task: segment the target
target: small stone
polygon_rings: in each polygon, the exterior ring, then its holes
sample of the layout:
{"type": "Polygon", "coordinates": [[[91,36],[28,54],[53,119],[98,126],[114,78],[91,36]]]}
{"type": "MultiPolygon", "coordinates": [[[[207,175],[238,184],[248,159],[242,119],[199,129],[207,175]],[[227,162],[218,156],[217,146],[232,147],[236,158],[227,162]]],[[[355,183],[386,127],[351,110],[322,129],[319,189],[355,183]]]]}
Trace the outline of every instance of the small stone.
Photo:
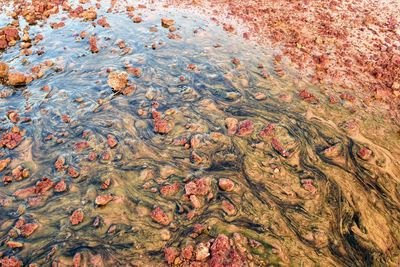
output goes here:
{"type": "Polygon", "coordinates": [[[120,71],[114,71],[109,74],[107,83],[113,90],[118,91],[122,90],[123,89],[127,86],[128,80],[128,75],[126,72],[120,71]]]}
{"type": "Polygon", "coordinates": [[[78,209],[74,211],[70,217],[71,224],[73,225],[77,225],[82,222],[84,218],[84,214],[82,210],[80,209],[78,209]]]}
{"type": "Polygon", "coordinates": [[[2,62],[0,62],[0,78],[4,78],[7,77],[9,69],[8,65],[6,63],[2,62]]]}
{"type": "Polygon", "coordinates": [[[171,221],[170,220],[168,216],[166,214],[160,207],[157,207],[151,212],[151,216],[154,221],[162,225],[169,225],[171,221]]]}
{"type": "Polygon", "coordinates": [[[95,202],[97,205],[102,206],[106,205],[107,204],[114,199],[114,197],[110,195],[100,195],[96,197],[95,202]]]}
{"type": "Polygon", "coordinates": [[[175,22],[173,19],[163,18],[162,17],[161,22],[162,26],[166,28],[168,28],[174,24],[175,22]]]}
{"type": "Polygon", "coordinates": [[[235,185],[233,181],[229,179],[225,178],[221,178],[221,180],[220,178],[218,184],[221,189],[221,190],[230,192],[231,191],[233,190],[235,185]]]}
{"type": "Polygon", "coordinates": [[[25,74],[19,72],[16,72],[12,73],[8,73],[7,80],[8,78],[8,84],[14,86],[25,85],[27,82],[27,76],[26,78],[25,74]]]}

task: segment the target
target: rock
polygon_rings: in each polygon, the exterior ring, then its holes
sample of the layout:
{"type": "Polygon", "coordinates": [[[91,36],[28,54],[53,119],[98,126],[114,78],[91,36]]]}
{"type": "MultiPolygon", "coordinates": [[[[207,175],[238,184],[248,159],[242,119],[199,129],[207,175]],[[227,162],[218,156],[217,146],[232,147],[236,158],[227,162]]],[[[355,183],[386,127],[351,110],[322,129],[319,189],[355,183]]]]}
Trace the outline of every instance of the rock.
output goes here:
{"type": "Polygon", "coordinates": [[[89,39],[90,51],[93,53],[97,53],[99,52],[99,48],[97,46],[97,41],[95,36],[91,36],[89,39]]]}
{"type": "Polygon", "coordinates": [[[7,80],[8,80],[8,84],[14,86],[25,85],[27,82],[27,76],[26,78],[25,74],[19,72],[16,72],[12,73],[8,73],[7,80]]]}
{"type": "Polygon", "coordinates": [[[193,207],[196,209],[202,208],[201,207],[202,205],[200,201],[196,195],[190,195],[190,197],[189,197],[193,207]]]}
{"type": "Polygon", "coordinates": [[[230,216],[234,215],[236,212],[236,210],[233,204],[232,205],[229,201],[223,200],[222,203],[222,208],[224,211],[225,212],[230,216]]]}
{"type": "Polygon", "coordinates": [[[0,160],[0,172],[4,170],[8,165],[11,161],[11,159],[9,158],[4,159],[0,160]]]}
{"type": "Polygon", "coordinates": [[[36,183],[35,188],[35,193],[39,195],[42,194],[46,193],[48,191],[53,187],[54,183],[51,179],[44,177],[42,177],[41,180],[36,183]]]}
{"type": "Polygon", "coordinates": [[[0,260],[1,266],[4,267],[22,267],[23,265],[22,261],[18,260],[16,257],[12,256],[10,257],[5,257],[0,260]]]}
{"type": "Polygon", "coordinates": [[[100,195],[96,197],[95,202],[97,205],[102,206],[106,205],[107,204],[114,199],[114,197],[110,195],[100,195]]]}
{"type": "Polygon", "coordinates": [[[27,237],[33,234],[39,226],[38,224],[34,223],[27,223],[29,224],[25,224],[20,227],[21,233],[24,237],[27,237]]]}
{"type": "Polygon", "coordinates": [[[23,243],[15,241],[8,241],[7,244],[8,247],[11,248],[21,248],[23,247],[23,243]]]}
{"type": "Polygon", "coordinates": [[[244,120],[239,123],[238,130],[236,134],[241,137],[249,135],[253,132],[254,128],[253,122],[250,120],[244,120]]]}
{"type": "Polygon", "coordinates": [[[94,10],[87,10],[81,13],[81,17],[85,19],[86,20],[95,20],[97,17],[97,12],[94,10]]]}
{"type": "Polygon", "coordinates": [[[218,184],[221,189],[221,190],[230,192],[231,191],[233,190],[235,185],[233,181],[229,179],[225,178],[221,178],[221,180],[220,178],[218,184]]]}
{"type": "Polygon", "coordinates": [[[82,221],[83,223],[84,215],[84,214],[82,210],[80,209],[78,209],[74,211],[70,217],[71,224],[73,225],[77,225],[81,223],[82,221]]]}
{"type": "Polygon", "coordinates": [[[162,225],[169,225],[171,221],[170,220],[168,216],[166,214],[160,207],[156,207],[151,213],[151,218],[156,222],[162,225]]]}
{"type": "Polygon", "coordinates": [[[155,120],[154,128],[154,132],[162,134],[166,134],[170,132],[173,128],[173,123],[172,121],[168,121],[164,119],[157,119],[159,120],[155,120]]]}
{"type": "Polygon", "coordinates": [[[54,188],[54,191],[57,192],[64,192],[66,189],[66,184],[63,178],[62,180],[57,183],[54,188]]]}
{"type": "Polygon", "coordinates": [[[107,21],[105,17],[103,17],[97,20],[97,24],[105,28],[110,28],[110,25],[107,21]]]}
{"type": "Polygon", "coordinates": [[[176,248],[172,247],[168,247],[164,249],[165,260],[166,260],[168,264],[170,264],[174,263],[175,260],[179,253],[178,252],[176,248]]]}
{"type": "Polygon", "coordinates": [[[274,138],[273,138],[271,143],[273,148],[280,154],[284,157],[288,157],[289,155],[289,154],[283,147],[280,143],[278,139],[274,138]]]}
{"type": "Polygon", "coordinates": [[[120,91],[126,87],[128,82],[128,75],[126,72],[120,71],[114,71],[109,74],[107,84],[115,91],[120,91]]]}
{"type": "Polygon", "coordinates": [[[180,188],[179,184],[176,181],[174,184],[170,185],[166,185],[161,187],[160,192],[163,196],[172,196],[178,193],[180,188]]]}
{"type": "Polygon", "coordinates": [[[110,134],[108,134],[107,137],[107,144],[108,144],[110,148],[112,148],[116,147],[118,143],[114,136],[110,134]]]}
{"type": "Polygon", "coordinates": [[[238,119],[229,117],[225,119],[225,125],[228,131],[227,135],[234,135],[236,133],[238,126],[238,119]]]}
{"type": "Polygon", "coordinates": [[[204,261],[210,256],[209,249],[203,242],[201,242],[196,246],[195,257],[196,261],[204,261]]]}
{"type": "Polygon", "coordinates": [[[143,20],[141,17],[137,16],[133,18],[133,22],[136,23],[141,23],[143,20]]]}
{"type": "Polygon", "coordinates": [[[211,189],[211,182],[209,178],[201,178],[190,182],[185,185],[185,191],[187,195],[197,195],[204,196],[208,194],[208,193],[211,189]]]}
{"type": "Polygon", "coordinates": [[[372,156],[372,152],[369,148],[365,147],[362,147],[359,151],[358,149],[357,155],[362,159],[366,161],[370,159],[372,156]]]}
{"type": "Polygon", "coordinates": [[[76,178],[80,176],[80,175],[79,171],[75,168],[71,166],[68,168],[68,175],[72,177],[72,178],[76,178]]]}
{"type": "Polygon", "coordinates": [[[162,26],[166,28],[168,28],[174,24],[175,22],[173,19],[163,18],[162,17],[161,22],[162,26]]]}
{"type": "Polygon", "coordinates": [[[6,63],[2,62],[0,62],[0,78],[4,78],[7,77],[9,69],[9,67],[6,63]]]}

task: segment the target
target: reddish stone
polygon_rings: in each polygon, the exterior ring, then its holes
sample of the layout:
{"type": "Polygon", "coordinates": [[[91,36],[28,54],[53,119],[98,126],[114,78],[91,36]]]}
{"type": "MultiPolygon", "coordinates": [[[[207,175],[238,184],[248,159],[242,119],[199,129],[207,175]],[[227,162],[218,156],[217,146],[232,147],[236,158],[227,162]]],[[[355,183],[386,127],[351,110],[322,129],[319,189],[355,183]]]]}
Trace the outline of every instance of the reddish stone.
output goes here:
{"type": "Polygon", "coordinates": [[[239,125],[237,133],[238,136],[245,136],[249,135],[253,132],[254,128],[253,122],[250,120],[244,120],[239,123],[239,125]]]}
{"type": "Polygon", "coordinates": [[[105,17],[103,17],[97,20],[97,24],[105,28],[110,28],[110,25],[107,21],[105,17]]]}
{"type": "Polygon", "coordinates": [[[368,160],[370,159],[372,155],[372,151],[368,148],[366,147],[362,147],[357,153],[357,154],[360,158],[364,160],[368,160]]]}
{"type": "Polygon", "coordinates": [[[110,148],[112,148],[116,147],[118,143],[116,139],[113,135],[109,134],[107,136],[107,143],[110,148]]]}
{"type": "Polygon", "coordinates": [[[65,182],[63,178],[62,180],[57,183],[54,188],[55,192],[63,192],[65,191],[67,187],[65,182]]]}
{"type": "Polygon", "coordinates": [[[351,101],[349,102],[353,102],[355,101],[355,97],[354,96],[347,93],[342,93],[341,95],[340,93],[340,98],[344,100],[351,101]]]}
{"type": "Polygon", "coordinates": [[[260,137],[265,138],[270,137],[268,136],[273,136],[275,131],[275,126],[272,124],[268,124],[259,134],[260,137]]]}
{"type": "Polygon", "coordinates": [[[273,138],[271,143],[273,148],[278,152],[284,157],[288,157],[289,155],[289,153],[283,148],[278,139],[274,138],[273,138]]]}
{"type": "Polygon", "coordinates": [[[4,267],[22,267],[23,265],[22,261],[18,260],[16,257],[12,256],[10,257],[5,257],[0,260],[1,266],[4,267]]]}
{"type": "Polygon", "coordinates": [[[25,74],[19,72],[15,72],[13,73],[8,73],[7,80],[8,80],[8,84],[14,86],[25,85],[27,82],[28,81],[26,76],[25,75],[25,74]]]}
{"type": "Polygon", "coordinates": [[[76,253],[73,258],[73,267],[80,267],[81,261],[81,255],[80,253],[76,253]]]}
{"type": "Polygon", "coordinates": [[[48,191],[53,187],[54,183],[49,178],[43,177],[42,176],[41,180],[36,183],[35,192],[37,194],[42,194],[48,191]]]}
{"type": "Polygon", "coordinates": [[[108,178],[102,183],[101,188],[101,189],[105,190],[108,189],[111,183],[111,179],[109,178],[108,178]]]}
{"type": "MultiPolygon", "coordinates": [[[[5,62],[1,62],[0,60],[0,78],[4,78],[7,77],[9,69],[9,67],[5,62]]],[[[1,43],[0,45],[0,50],[1,48],[1,43]]]]}
{"type": "Polygon", "coordinates": [[[113,200],[113,196],[109,195],[100,195],[96,197],[95,202],[97,205],[102,206],[106,205],[107,204],[111,201],[113,200]]]}
{"type": "Polygon", "coordinates": [[[142,70],[139,68],[132,67],[128,67],[127,70],[127,72],[135,76],[136,77],[140,77],[142,74],[142,70]]]}
{"type": "Polygon", "coordinates": [[[137,16],[133,18],[133,22],[136,23],[141,23],[143,20],[141,17],[137,16]]]}
{"type": "Polygon", "coordinates": [[[79,142],[75,144],[75,150],[79,152],[88,148],[89,148],[89,143],[85,141],[81,141],[83,142],[79,142]]]}
{"type": "Polygon", "coordinates": [[[179,184],[176,181],[174,184],[170,185],[166,185],[161,187],[160,192],[163,196],[170,196],[174,195],[178,193],[180,188],[179,184]]]}
{"type": "Polygon", "coordinates": [[[197,195],[204,196],[208,194],[208,193],[211,189],[211,182],[209,178],[201,178],[190,182],[185,185],[185,191],[187,195],[197,195]]]}
{"type": "Polygon", "coordinates": [[[91,161],[92,161],[96,160],[98,156],[96,152],[90,152],[88,156],[88,160],[91,161]]]}
{"type": "Polygon", "coordinates": [[[25,199],[29,197],[30,196],[34,195],[36,192],[36,187],[27,187],[29,188],[19,189],[17,190],[13,193],[13,197],[14,196],[21,199],[25,199]]]}
{"type": "Polygon", "coordinates": [[[80,209],[78,209],[74,211],[70,217],[71,224],[73,225],[77,225],[82,222],[84,218],[84,214],[82,210],[80,209]]]}
{"type": "Polygon", "coordinates": [[[227,214],[231,216],[235,214],[236,212],[235,206],[231,203],[229,201],[223,200],[222,203],[222,208],[227,214]]]}
{"type": "Polygon", "coordinates": [[[304,89],[299,92],[300,99],[301,98],[306,101],[308,102],[315,103],[313,102],[318,102],[317,98],[312,94],[305,89],[304,89]]]}
{"type": "Polygon", "coordinates": [[[9,158],[4,159],[0,160],[0,172],[4,170],[8,165],[11,161],[11,159],[9,158]]]}
{"type": "Polygon", "coordinates": [[[80,174],[78,170],[71,166],[71,167],[68,168],[68,172],[69,176],[73,177],[71,178],[76,178],[80,176],[80,174]]]}
{"type": "Polygon", "coordinates": [[[156,120],[154,126],[154,132],[162,134],[166,134],[170,132],[172,129],[173,128],[172,123],[164,119],[158,119],[160,120],[156,120]]]}
{"type": "Polygon", "coordinates": [[[192,257],[193,256],[194,248],[192,245],[188,245],[182,249],[181,254],[182,258],[186,260],[190,260],[192,257]]]}
{"type": "Polygon", "coordinates": [[[0,142],[0,147],[6,147],[11,150],[18,146],[22,141],[23,139],[23,134],[19,129],[17,126],[13,126],[11,130],[3,134],[1,139],[0,142]]]}
{"type": "Polygon", "coordinates": [[[97,41],[95,36],[91,36],[89,40],[90,50],[93,53],[97,53],[99,52],[99,48],[97,46],[97,41]]]}
{"type": "Polygon", "coordinates": [[[174,263],[175,260],[178,255],[178,252],[176,248],[172,247],[168,247],[164,249],[165,259],[166,260],[168,264],[170,264],[174,263]]]}
{"type": "Polygon", "coordinates": [[[313,184],[313,180],[311,179],[303,179],[302,178],[301,183],[304,189],[308,191],[313,194],[316,193],[317,190],[313,184]]]}
{"type": "Polygon", "coordinates": [[[156,222],[162,225],[169,225],[171,221],[170,220],[166,213],[159,207],[156,207],[151,213],[151,218],[156,222]]]}
{"type": "Polygon", "coordinates": [[[221,190],[225,191],[229,191],[228,192],[233,190],[235,185],[233,181],[229,179],[224,178],[220,178],[222,179],[219,179],[218,184],[221,189],[221,190]]]}
{"type": "Polygon", "coordinates": [[[193,71],[197,69],[197,66],[194,64],[189,64],[187,68],[189,70],[193,71]]]}
{"type": "Polygon", "coordinates": [[[39,226],[38,224],[34,223],[27,223],[29,224],[25,224],[21,226],[20,231],[21,229],[21,234],[25,237],[27,237],[33,234],[39,226]]]}
{"type": "Polygon", "coordinates": [[[219,255],[220,256],[226,257],[228,254],[230,250],[231,245],[230,247],[229,239],[226,235],[222,234],[219,234],[213,243],[210,248],[212,257],[219,255]]]}
{"type": "Polygon", "coordinates": [[[65,158],[63,156],[59,156],[56,161],[54,165],[56,169],[57,170],[59,171],[63,169],[64,167],[65,162],[65,158]]]}

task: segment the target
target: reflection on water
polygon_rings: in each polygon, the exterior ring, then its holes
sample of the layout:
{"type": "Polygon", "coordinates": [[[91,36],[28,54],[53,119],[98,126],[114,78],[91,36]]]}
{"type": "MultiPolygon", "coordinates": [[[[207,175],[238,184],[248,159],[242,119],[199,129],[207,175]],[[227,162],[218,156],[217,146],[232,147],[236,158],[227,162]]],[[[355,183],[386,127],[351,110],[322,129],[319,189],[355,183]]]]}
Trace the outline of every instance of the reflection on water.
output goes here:
{"type": "MultiPolygon", "coordinates": [[[[98,17],[106,15],[110,29],[75,19],[66,19],[64,28],[52,30],[49,25],[31,27],[29,32],[33,37],[40,31],[45,38],[33,50],[45,49],[43,55],[20,56],[17,48],[10,48],[0,59],[24,72],[49,60],[42,77],[23,87],[0,86],[1,91],[13,89],[13,95],[0,100],[3,140],[8,133],[24,137],[15,149],[2,148],[3,182],[0,188],[0,257],[15,256],[29,266],[72,266],[100,266],[165,266],[164,248],[172,258],[175,265],[190,266],[259,266],[274,265],[313,266],[395,265],[399,263],[399,137],[384,119],[364,114],[359,105],[350,101],[330,103],[324,88],[315,88],[288,70],[275,51],[255,46],[227,33],[200,15],[187,10],[163,9],[139,9],[135,14],[142,13],[143,22],[134,24],[125,12],[105,14],[106,4],[98,12],[98,17]],[[128,71],[132,92],[126,95],[114,93],[107,82],[110,71],[128,71]],[[162,17],[173,18],[178,31],[171,33],[159,23],[162,17]],[[95,36],[99,53],[89,52],[89,36],[95,36]],[[10,110],[19,113],[18,132],[10,120],[10,110]],[[217,246],[223,244],[229,238],[226,250],[217,246]],[[87,31],[87,38],[81,38],[81,31],[87,31]]],[[[51,18],[49,22],[58,22],[67,15],[63,13],[51,18]]]]}

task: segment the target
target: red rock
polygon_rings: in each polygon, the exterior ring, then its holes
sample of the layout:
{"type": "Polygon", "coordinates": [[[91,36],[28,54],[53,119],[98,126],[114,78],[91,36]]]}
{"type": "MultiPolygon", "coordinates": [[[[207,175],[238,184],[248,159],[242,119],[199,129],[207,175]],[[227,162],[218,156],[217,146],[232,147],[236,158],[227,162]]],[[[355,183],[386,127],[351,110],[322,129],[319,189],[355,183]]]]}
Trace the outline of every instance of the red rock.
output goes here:
{"type": "Polygon", "coordinates": [[[299,92],[299,96],[304,100],[308,102],[314,103],[319,101],[318,100],[314,95],[310,93],[305,89],[304,89],[299,92]]]}
{"type": "Polygon", "coordinates": [[[15,241],[9,241],[6,243],[9,248],[19,248],[23,247],[23,243],[15,241]]]}
{"type": "Polygon", "coordinates": [[[75,144],[75,150],[79,152],[86,149],[90,147],[88,142],[84,141],[80,142],[79,142],[75,144]]]}
{"type": "Polygon", "coordinates": [[[101,185],[101,189],[104,190],[108,189],[111,183],[111,179],[109,178],[107,178],[101,185]]]}
{"type": "Polygon", "coordinates": [[[0,172],[4,170],[8,165],[11,161],[11,159],[9,158],[4,159],[0,160],[0,172]]]}
{"type": "Polygon", "coordinates": [[[250,120],[244,120],[239,123],[237,134],[239,136],[245,136],[249,135],[253,132],[254,128],[253,122],[250,120]]]}
{"type": "Polygon", "coordinates": [[[16,123],[20,120],[19,114],[15,111],[9,111],[8,110],[7,115],[8,118],[11,122],[16,123]]]}
{"type": "Polygon", "coordinates": [[[203,242],[201,242],[196,246],[195,257],[196,261],[204,261],[210,256],[209,249],[203,242]]]}
{"type": "Polygon", "coordinates": [[[136,23],[141,23],[143,20],[141,17],[137,16],[133,18],[133,22],[136,23]]]}
{"type": "Polygon", "coordinates": [[[27,201],[28,206],[30,207],[34,207],[38,206],[42,203],[43,199],[41,196],[33,196],[35,197],[30,197],[27,201]]]}
{"type": "Polygon", "coordinates": [[[107,136],[107,143],[110,148],[112,148],[116,147],[118,143],[116,139],[113,135],[109,134],[107,136]]]}
{"type": "Polygon", "coordinates": [[[32,195],[36,194],[36,187],[27,187],[29,188],[20,189],[16,190],[13,194],[13,196],[14,196],[21,199],[25,199],[32,195]]]}
{"type": "Polygon", "coordinates": [[[154,126],[154,132],[162,134],[166,134],[170,132],[172,130],[173,126],[172,122],[168,121],[164,119],[158,119],[160,120],[156,120],[154,126]]]}
{"type": "Polygon", "coordinates": [[[62,20],[61,22],[58,22],[50,23],[50,25],[52,29],[57,29],[61,28],[65,26],[65,24],[62,20]]]}
{"type": "Polygon", "coordinates": [[[99,52],[99,48],[97,46],[97,41],[95,36],[91,36],[89,40],[90,50],[93,53],[97,53],[99,52]]]}
{"type": "Polygon", "coordinates": [[[357,154],[361,159],[365,160],[369,160],[372,156],[372,152],[369,148],[365,147],[362,147],[357,153],[357,154]]]}
{"type": "Polygon", "coordinates": [[[142,70],[140,68],[132,67],[128,67],[127,70],[127,72],[135,76],[136,77],[140,77],[142,74],[142,70]]]}
{"type": "Polygon", "coordinates": [[[236,118],[226,118],[225,121],[225,126],[227,127],[228,133],[226,134],[230,135],[234,135],[236,132],[237,131],[239,122],[238,121],[236,118]]]}
{"type": "Polygon", "coordinates": [[[43,177],[42,177],[40,181],[37,182],[35,188],[36,188],[35,193],[38,194],[42,194],[48,191],[53,187],[54,183],[49,178],[43,177]]]}
{"type": "Polygon", "coordinates": [[[232,59],[232,63],[237,66],[240,64],[240,60],[239,59],[235,57],[235,58],[232,59]]]}
{"type": "Polygon", "coordinates": [[[110,28],[110,25],[107,21],[105,17],[101,17],[103,18],[98,19],[97,24],[105,28],[110,28]]]}
{"type": "Polygon", "coordinates": [[[70,217],[70,221],[72,225],[77,225],[82,222],[83,222],[84,216],[84,214],[82,210],[80,209],[78,209],[74,211],[70,217]]]}
{"type": "Polygon", "coordinates": [[[218,184],[221,189],[221,190],[230,192],[231,191],[233,190],[235,185],[233,181],[229,179],[223,178],[219,179],[219,180],[218,184]]]}
{"type": "Polygon", "coordinates": [[[302,178],[301,183],[304,189],[308,191],[313,194],[316,193],[317,190],[313,184],[313,180],[311,179],[303,179],[302,178]]]}
{"type": "Polygon", "coordinates": [[[185,191],[187,195],[197,195],[204,196],[208,194],[211,189],[211,182],[209,178],[201,178],[190,182],[185,185],[185,191]]]}
{"type": "Polygon", "coordinates": [[[273,138],[271,143],[273,148],[278,152],[284,157],[288,157],[289,155],[289,153],[283,148],[278,139],[274,138],[273,138]]]}
{"type": "Polygon", "coordinates": [[[55,192],[63,192],[65,191],[67,187],[65,182],[63,178],[62,180],[57,183],[54,188],[55,192]]]}
{"type": "Polygon", "coordinates": [[[236,210],[233,204],[228,201],[224,200],[222,202],[222,208],[227,214],[231,216],[235,214],[236,212],[236,210]]]}
{"type": "Polygon", "coordinates": [[[265,138],[270,137],[268,136],[273,136],[275,131],[275,126],[272,124],[268,124],[259,134],[260,137],[265,138]]]}
{"type": "Polygon", "coordinates": [[[97,17],[97,13],[96,11],[92,9],[93,10],[87,10],[81,13],[80,17],[84,18],[86,20],[95,20],[97,17]]]}
{"type": "Polygon", "coordinates": [[[160,192],[163,196],[171,196],[177,194],[179,192],[180,188],[179,184],[176,181],[174,184],[170,185],[165,185],[161,187],[160,192]]]}
{"type": "Polygon", "coordinates": [[[5,257],[0,260],[1,266],[4,267],[22,267],[23,265],[22,261],[18,260],[16,257],[12,256],[10,257],[5,257]]]}
{"type": "Polygon", "coordinates": [[[14,86],[25,85],[27,82],[27,76],[26,78],[25,74],[18,72],[14,72],[12,73],[8,73],[7,80],[8,80],[8,84],[14,86]]]}
{"type": "Polygon", "coordinates": [[[107,84],[115,91],[120,91],[126,87],[128,82],[128,75],[126,72],[120,71],[114,71],[109,74],[107,84]]]}
{"type": "Polygon", "coordinates": [[[194,250],[194,247],[192,245],[188,245],[184,247],[181,252],[181,257],[186,260],[190,260],[192,258],[194,250]]]}
{"type": "Polygon", "coordinates": [[[65,158],[63,156],[59,156],[56,161],[54,165],[56,169],[57,170],[59,171],[63,169],[64,167],[65,162],[65,158]]]}
{"type": "Polygon", "coordinates": [[[70,123],[71,121],[71,119],[68,115],[64,114],[61,116],[62,121],[66,123],[70,123]]]}
{"type": "Polygon", "coordinates": [[[166,260],[168,264],[170,264],[174,263],[175,260],[178,255],[178,252],[176,248],[172,247],[168,247],[164,249],[165,259],[166,260]]]}
{"type": "Polygon", "coordinates": [[[342,93],[341,95],[340,93],[340,98],[344,100],[351,101],[349,102],[353,102],[355,101],[355,97],[354,96],[347,93],[342,93]]]}
{"type": "MultiPolygon", "coordinates": [[[[9,69],[8,65],[5,63],[0,61],[0,78],[4,78],[7,77],[9,69]]],[[[1,46],[0,48],[1,50],[1,46]]]]}
{"type": "Polygon", "coordinates": [[[79,253],[75,253],[74,257],[73,258],[73,267],[80,267],[81,261],[81,254],[79,253]]]}
{"type": "Polygon", "coordinates": [[[9,131],[3,134],[1,139],[0,142],[0,147],[6,147],[9,149],[13,149],[19,145],[23,139],[23,137],[24,133],[20,131],[18,127],[17,126],[13,126],[11,129],[11,131],[9,131]]]}
{"type": "Polygon", "coordinates": [[[39,226],[38,224],[34,223],[27,223],[29,224],[25,224],[21,226],[20,231],[21,229],[21,234],[25,237],[27,237],[33,234],[39,226]]]}
{"type": "Polygon", "coordinates": [[[173,19],[163,18],[162,17],[161,22],[162,26],[166,28],[168,28],[174,24],[175,22],[173,19]]]}
{"type": "Polygon", "coordinates": [[[92,161],[96,160],[98,156],[96,152],[90,152],[88,156],[88,160],[91,161],[92,161]]]}
{"type": "Polygon", "coordinates": [[[228,32],[232,32],[231,33],[235,31],[235,28],[230,24],[224,23],[223,25],[223,29],[228,32]]]}
{"type": "Polygon", "coordinates": [[[197,69],[197,66],[194,64],[189,64],[187,68],[189,70],[193,71],[197,69]]]}
{"type": "Polygon", "coordinates": [[[156,222],[162,225],[169,225],[171,221],[167,215],[160,207],[156,207],[151,213],[151,218],[156,222]]]}
{"type": "Polygon", "coordinates": [[[106,205],[107,204],[111,201],[112,201],[114,197],[110,195],[100,195],[96,197],[95,202],[97,205],[102,206],[106,205]]]}

